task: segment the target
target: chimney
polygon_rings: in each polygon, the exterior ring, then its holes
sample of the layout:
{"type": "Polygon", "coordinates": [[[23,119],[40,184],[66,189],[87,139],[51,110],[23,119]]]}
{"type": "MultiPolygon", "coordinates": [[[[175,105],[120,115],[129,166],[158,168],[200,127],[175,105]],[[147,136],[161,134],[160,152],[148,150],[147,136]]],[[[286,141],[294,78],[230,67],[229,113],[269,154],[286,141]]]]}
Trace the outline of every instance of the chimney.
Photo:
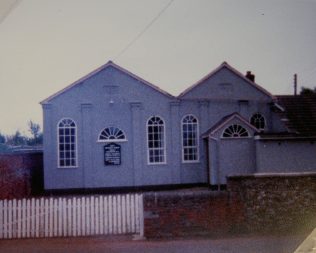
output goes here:
{"type": "Polygon", "coordinates": [[[294,94],[296,97],[297,93],[297,74],[294,74],[294,94]]]}
{"type": "Polygon", "coordinates": [[[246,78],[253,82],[255,82],[255,75],[250,72],[252,71],[247,71],[246,75],[245,76],[246,78]]]}

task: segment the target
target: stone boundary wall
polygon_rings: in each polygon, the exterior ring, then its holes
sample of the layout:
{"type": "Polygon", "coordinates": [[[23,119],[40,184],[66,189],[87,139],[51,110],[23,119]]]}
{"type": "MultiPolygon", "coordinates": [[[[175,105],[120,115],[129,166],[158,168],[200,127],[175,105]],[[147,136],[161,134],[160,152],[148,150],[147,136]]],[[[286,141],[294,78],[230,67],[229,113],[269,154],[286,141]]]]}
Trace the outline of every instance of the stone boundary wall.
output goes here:
{"type": "Polygon", "coordinates": [[[267,174],[230,177],[228,181],[228,187],[233,204],[236,201],[243,203],[245,222],[244,226],[248,232],[258,232],[269,233],[273,232],[290,233],[310,231],[316,227],[316,173],[293,173],[285,174],[280,173],[278,174],[267,174]]]}
{"type": "Polygon", "coordinates": [[[43,157],[42,152],[22,152],[20,153],[4,154],[0,154],[0,199],[8,199],[29,197],[43,193],[43,157]]]}
{"type": "Polygon", "coordinates": [[[158,192],[144,193],[144,233],[146,238],[177,237],[203,235],[216,236],[253,233],[269,233],[281,234],[309,232],[316,226],[316,173],[303,174],[284,174],[262,175],[236,176],[228,178],[227,191],[212,191],[206,188],[198,189],[158,192]]]}

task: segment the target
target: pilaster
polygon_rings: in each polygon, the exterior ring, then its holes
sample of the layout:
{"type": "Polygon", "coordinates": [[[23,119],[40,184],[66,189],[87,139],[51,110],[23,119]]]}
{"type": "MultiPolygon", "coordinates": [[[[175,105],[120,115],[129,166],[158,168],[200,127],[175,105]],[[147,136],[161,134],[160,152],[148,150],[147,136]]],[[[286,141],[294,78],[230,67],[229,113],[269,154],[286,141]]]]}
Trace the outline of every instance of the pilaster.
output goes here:
{"type": "Polygon", "coordinates": [[[144,161],[143,160],[144,148],[142,144],[142,142],[144,134],[141,129],[142,129],[141,123],[142,121],[141,108],[142,110],[142,103],[138,102],[132,102],[131,104],[130,102],[130,107],[132,114],[131,120],[133,121],[131,122],[132,128],[132,139],[131,137],[132,142],[133,162],[134,182],[134,186],[138,186],[143,184],[143,173],[142,175],[144,161]]]}
{"type": "Polygon", "coordinates": [[[181,130],[180,125],[181,125],[179,112],[180,102],[176,101],[172,101],[174,102],[170,102],[170,114],[171,124],[170,128],[171,136],[170,134],[171,142],[171,146],[169,149],[169,154],[171,154],[171,157],[167,158],[171,165],[172,171],[172,175],[171,173],[172,178],[171,182],[175,184],[180,184],[181,182],[181,171],[182,173],[181,166],[180,166],[182,161],[181,154],[181,130]]]}
{"type": "Polygon", "coordinates": [[[78,165],[83,168],[82,169],[82,180],[84,187],[85,188],[89,187],[89,179],[91,178],[89,175],[88,169],[92,162],[93,162],[92,155],[92,135],[91,137],[92,120],[91,114],[92,108],[92,104],[88,103],[83,103],[82,105],[81,103],[82,125],[82,133],[77,135],[82,137],[82,139],[78,138],[78,144],[81,143],[81,148],[80,150],[78,146],[78,165]]]}
{"type": "MultiPolygon", "coordinates": [[[[49,176],[48,172],[53,171],[57,166],[57,136],[55,143],[53,140],[53,134],[54,126],[56,130],[57,125],[53,125],[52,118],[53,120],[52,110],[53,106],[50,104],[42,104],[43,114],[43,131],[44,135],[43,142],[43,147],[44,173],[49,176]],[[55,146],[51,144],[56,143],[55,146]]],[[[46,188],[50,186],[49,178],[44,177],[44,187],[47,187],[46,188]]]]}
{"type": "Polygon", "coordinates": [[[200,133],[204,133],[206,131],[210,128],[209,123],[209,117],[208,112],[209,102],[206,100],[201,100],[199,101],[200,117],[199,121],[200,125],[200,133]]]}
{"type": "Polygon", "coordinates": [[[200,136],[210,128],[209,121],[210,123],[209,106],[209,102],[206,100],[200,100],[199,103],[199,109],[200,113],[199,120],[199,135],[200,133],[199,140],[199,157],[201,165],[202,170],[203,170],[201,174],[202,179],[208,178],[206,177],[210,174],[208,174],[205,168],[209,167],[208,166],[207,161],[207,157],[206,150],[204,150],[203,140],[200,136]]]}

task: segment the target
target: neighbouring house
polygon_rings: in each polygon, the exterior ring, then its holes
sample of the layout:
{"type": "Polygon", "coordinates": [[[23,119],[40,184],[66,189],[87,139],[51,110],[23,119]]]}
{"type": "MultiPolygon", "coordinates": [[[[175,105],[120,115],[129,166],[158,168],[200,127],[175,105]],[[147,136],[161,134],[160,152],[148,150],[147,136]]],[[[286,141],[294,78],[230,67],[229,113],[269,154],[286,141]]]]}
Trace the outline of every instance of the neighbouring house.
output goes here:
{"type": "Polygon", "coordinates": [[[138,187],[168,185],[207,184],[215,188],[226,184],[226,177],[230,175],[279,172],[316,171],[316,151],[315,110],[311,112],[314,118],[309,118],[307,111],[295,110],[297,102],[303,109],[310,99],[291,96],[274,96],[254,82],[256,77],[249,71],[245,76],[225,62],[209,74],[176,97],[171,95],[123,68],[111,61],[41,102],[43,108],[44,122],[44,185],[46,190],[87,189],[118,187],[138,187]],[[303,119],[293,118],[296,114],[302,115],[303,119]],[[305,123],[310,124],[309,129],[305,123]],[[296,126],[302,124],[301,128],[296,126]]]}

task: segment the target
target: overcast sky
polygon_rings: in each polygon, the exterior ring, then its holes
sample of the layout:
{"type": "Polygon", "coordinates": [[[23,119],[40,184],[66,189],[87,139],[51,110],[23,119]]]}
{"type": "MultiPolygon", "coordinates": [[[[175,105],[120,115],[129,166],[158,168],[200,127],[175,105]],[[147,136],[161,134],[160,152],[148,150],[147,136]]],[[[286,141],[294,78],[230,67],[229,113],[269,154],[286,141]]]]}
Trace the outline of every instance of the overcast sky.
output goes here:
{"type": "Polygon", "coordinates": [[[110,60],[174,95],[178,95],[183,90],[201,78],[225,61],[243,73],[250,69],[255,73],[257,83],[274,94],[286,94],[293,93],[293,74],[297,72],[299,86],[316,87],[316,0],[174,0],[171,4],[147,30],[122,54],[119,53],[169,4],[171,0],[0,0],[0,132],[11,134],[18,129],[26,133],[27,121],[31,119],[42,124],[42,112],[39,102],[110,60]]]}

